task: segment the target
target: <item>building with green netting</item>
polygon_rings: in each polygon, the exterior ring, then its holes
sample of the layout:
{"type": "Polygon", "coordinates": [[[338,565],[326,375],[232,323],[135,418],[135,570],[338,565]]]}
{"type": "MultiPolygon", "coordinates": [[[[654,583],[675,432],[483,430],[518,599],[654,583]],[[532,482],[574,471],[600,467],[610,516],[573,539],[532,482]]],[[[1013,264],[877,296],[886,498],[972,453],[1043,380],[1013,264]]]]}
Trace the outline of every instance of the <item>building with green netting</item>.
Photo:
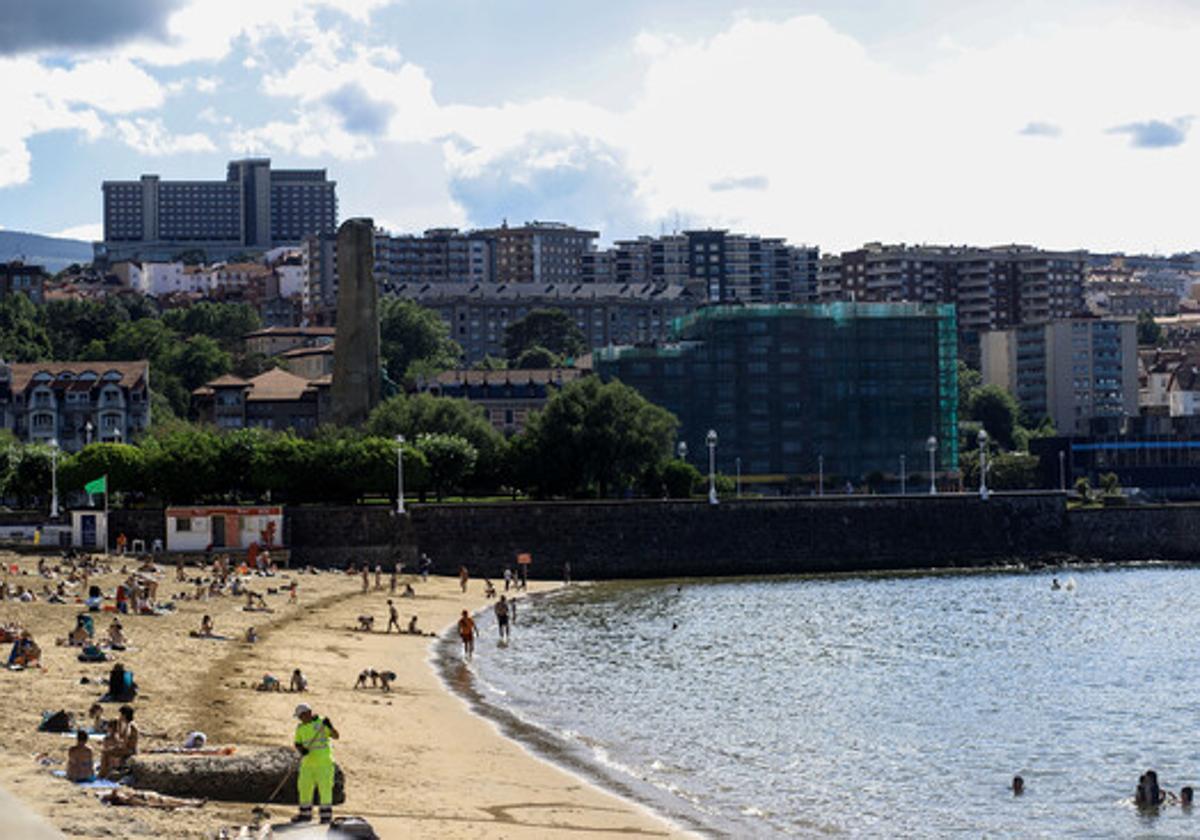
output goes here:
{"type": "Polygon", "coordinates": [[[957,484],[957,342],[955,308],[948,304],[886,303],[836,303],[820,305],[756,305],[707,307],[674,322],[672,342],[651,347],[611,347],[595,352],[594,367],[602,379],[618,379],[678,416],[687,460],[707,473],[707,430],[717,431],[717,469],[729,476],[740,470],[744,482],[805,492],[823,485],[827,492],[841,491],[847,482],[897,490],[903,469],[910,493],[929,490],[929,438],[936,438],[935,460],[938,483],[957,484]]]}

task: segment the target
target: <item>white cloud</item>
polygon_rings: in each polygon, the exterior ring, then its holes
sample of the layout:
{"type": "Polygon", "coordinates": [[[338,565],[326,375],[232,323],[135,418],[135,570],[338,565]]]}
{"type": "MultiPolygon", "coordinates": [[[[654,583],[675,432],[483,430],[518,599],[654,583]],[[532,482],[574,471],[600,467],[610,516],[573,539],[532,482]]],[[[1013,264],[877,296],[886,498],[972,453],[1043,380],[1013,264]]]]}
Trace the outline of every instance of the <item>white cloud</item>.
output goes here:
{"type": "Polygon", "coordinates": [[[103,239],[103,227],[101,223],[97,222],[73,226],[50,234],[49,236],[60,238],[77,239],[87,241],[98,241],[103,239]]]}
{"type": "Polygon", "coordinates": [[[118,119],[113,126],[117,136],[130,147],[143,154],[153,156],[160,156],[191,152],[216,152],[216,146],[208,136],[202,133],[172,134],[166,127],[161,119],[155,118],[118,119]]]}
{"type": "Polygon", "coordinates": [[[294,122],[274,121],[257,127],[238,129],[229,135],[228,144],[235,153],[248,155],[269,154],[274,151],[308,157],[334,157],[344,160],[360,159],[372,155],[376,148],[372,142],[346,131],[326,109],[314,109],[298,113],[294,122]]]}

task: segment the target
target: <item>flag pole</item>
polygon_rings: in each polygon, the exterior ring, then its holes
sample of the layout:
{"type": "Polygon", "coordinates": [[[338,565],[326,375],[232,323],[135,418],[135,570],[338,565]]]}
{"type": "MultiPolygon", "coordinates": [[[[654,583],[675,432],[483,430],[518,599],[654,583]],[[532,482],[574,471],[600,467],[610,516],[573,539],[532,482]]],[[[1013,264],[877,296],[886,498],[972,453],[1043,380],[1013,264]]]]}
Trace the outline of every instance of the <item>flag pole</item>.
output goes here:
{"type": "Polygon", "coordinates": [[[104,493],[105,499],[104,503],[105,539],[106,545],[104,554],[107,554],[109,547],[109,486],[107,478],[107,474],[104,475],[104,493]]]}

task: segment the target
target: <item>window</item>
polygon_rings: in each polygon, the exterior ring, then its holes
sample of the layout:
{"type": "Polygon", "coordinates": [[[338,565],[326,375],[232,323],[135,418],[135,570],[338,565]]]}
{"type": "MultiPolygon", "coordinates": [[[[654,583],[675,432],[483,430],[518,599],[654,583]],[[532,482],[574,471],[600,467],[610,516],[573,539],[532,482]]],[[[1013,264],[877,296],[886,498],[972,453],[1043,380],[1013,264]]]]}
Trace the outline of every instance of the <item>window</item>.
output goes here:
{"type": "Polygon", "coordinates": [[[192,519],[189,517],[180,517],[175,519],[175,528],[176,532],[188,532],[192,531],[192,519]]]}

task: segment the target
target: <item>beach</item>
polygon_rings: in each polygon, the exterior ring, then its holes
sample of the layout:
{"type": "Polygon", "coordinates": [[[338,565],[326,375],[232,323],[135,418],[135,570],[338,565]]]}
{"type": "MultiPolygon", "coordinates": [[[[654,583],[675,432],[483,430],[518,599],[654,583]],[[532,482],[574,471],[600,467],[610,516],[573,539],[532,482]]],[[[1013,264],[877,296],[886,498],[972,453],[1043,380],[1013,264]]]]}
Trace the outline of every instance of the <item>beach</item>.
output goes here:
{"type": "MultiPolygon", "coordinates": [[[[636,804],[606,792],[533,755],[476,714],[442,683],[431,662],[433,638],[385,632],[389,578],[363,595],[361,577],[336,573],[310,574],[284,571],[279,578],[250,578],[250,588],[264,595],[271,612],[245,612],[245,599],[225,596],[204,601],[172,600],[171,595],[196,588],[176,581],[173,567],[162,571],[157,601],[176,604],[174,611],[162,616],[120,616],[131,649],[117,656],[133,673],[141,691],[134,705],[142,735],[141,750],[181,745],[190,731],[204,731],[210,746],[232,746],[241,752],[291,743],[295,724],[291,711],[301,700],[334,721],[342,737],[334,745],[335,758],[346,774],[347,801],[334,814],[364,816],[382,837],[509,838],[560,837],[682,837],[686,834],[636,804]],[[305,694],[253,690],[266,672],[286,682],[298,666],[310,683],[305,694]],[[368,667],[397,673],[392,692],[354,689],[357,674],[368,667]],[[212,616],[219,639],[191,638],[205,613],[212,616]],[[356,631],[358,615],[374,615],[374,632],[356,631]],[[284,586],[298,580],[298,604],[290,606],[284,586]],[[250,625],[260,633],[257,644],[242,641],[250,625]]],[[[51,774],[62,767],[70,738],[36,731],[43,712],[64,709],[82,715],[100,695],[111,664],[77,662],[78,648],[55,646],[73,626],[81,605],[67,604],[0,602],[0,623],[16,622],[32,631],[43,651],[43,670],[0,671],[0,691],[7,713],[0,717],[0,785],[69,837],[212,837],[220,828],[251,823],[253,803],[210,802],[202,807],[171,811],[101,805],[95,795],[51,774]]],[[[465,608],[473,612],[488,606],[481,581],[471,580],[464,595],[457,579],[405,575],[417,596],[395,599],[403,625],[415,614],[422,629],[443,632],[465,608]]],[[[22,571],[7,580],[37,591],[56,582],[36,575],[36,559],[1,555],[5,569],[15,562],[22,571]]],[[[115,573],[92,579],[110,594],[132,561],[112,557],[115,573]]],[[[494,624],[484,620],[479,656],[496,643],[494,624]]],[[[272,821],[290,819],[295,806],[272,806],[272,821]]],[[[94,612],[98,637],[106,631],[112,615],[94,612]]],[[[530,594],[550,587],[532,582],[530,594]]],[[[520,644],[520,623],[514,629],[514,644],[520,644]]]]}

